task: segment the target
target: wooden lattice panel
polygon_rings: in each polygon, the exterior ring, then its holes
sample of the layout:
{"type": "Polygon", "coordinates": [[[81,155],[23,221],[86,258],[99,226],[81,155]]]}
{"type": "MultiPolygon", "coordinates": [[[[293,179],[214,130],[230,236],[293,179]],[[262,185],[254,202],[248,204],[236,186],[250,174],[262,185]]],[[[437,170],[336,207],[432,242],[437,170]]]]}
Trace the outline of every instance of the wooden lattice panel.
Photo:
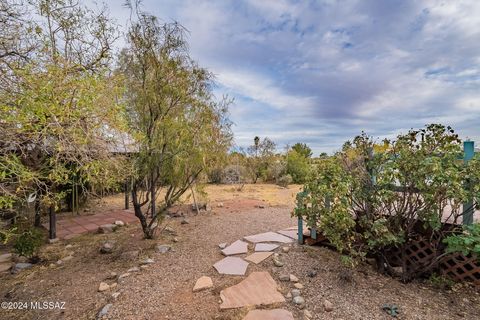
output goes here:
{"type": "Polygon", "coordinates": [[[455,280],[460,281],[468,281],[474,284],[475,287],[480,288],[480,264],[475,256],[470,257],[466,257],[461,254],[453,254],[448,256],[441,261],[440,266],[442,273],[455,280]]]}
{"type": "MultiPolygon", "coordinates": [[[[415,268],[421,265],[426,265],[430,264],[435,257],[435,251],[431,244],[426,241],[422,240],[412,240],[406,248],[405,250],[406,254],[406,264],[408,269],[415,268]]],[[[400,249],[395,248],[390,250],[387,256],[388,261],[390,265],[395,266],[402,266],[402,255],[400,249]]]]}

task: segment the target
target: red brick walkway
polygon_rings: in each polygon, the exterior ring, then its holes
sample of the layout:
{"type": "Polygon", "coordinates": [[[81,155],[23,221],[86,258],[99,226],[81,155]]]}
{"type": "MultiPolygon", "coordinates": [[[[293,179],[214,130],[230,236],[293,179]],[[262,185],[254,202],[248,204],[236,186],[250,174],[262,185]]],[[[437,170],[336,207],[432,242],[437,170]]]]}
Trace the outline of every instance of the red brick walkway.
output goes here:
{"type": "MultiPolygon", "coordinates": [[[[131,210],[117,210],[91,215],[68,217],[62,217],[57,220],[57,238],[62,239],[70,239],[81,234],[89,232],[94,232],[98,230],[99,226],[106,224],[111,224],[118,220],[120,220],[126,223],[135,223],[139,221],[138,219],[131,210]]],[[[50,224],[46,223],[42,225],[48,230],[50,224]]]]}

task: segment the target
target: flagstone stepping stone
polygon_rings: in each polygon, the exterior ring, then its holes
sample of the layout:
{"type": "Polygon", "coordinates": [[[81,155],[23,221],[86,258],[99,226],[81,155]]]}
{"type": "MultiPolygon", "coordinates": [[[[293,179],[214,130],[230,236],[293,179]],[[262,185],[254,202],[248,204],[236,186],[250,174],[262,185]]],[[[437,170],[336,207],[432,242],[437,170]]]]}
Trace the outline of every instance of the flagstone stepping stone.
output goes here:
{"type": "Polygon", "coordinates": [[[266,242],[275,242],[286,243],[290,243],[294,241],[293,239],[277,233],[273,232],[265,232],[267,233],[263,233],[244,237],[244,239],[248,241],[253,243],[266,242]]]}
{"type": "Polygon", "coordinates": [[[235,285],[227,288],[220,292],[220,297],[222,301],[220,308],[223,309],[237,308],[267,305],[286,302],[283,296],[277,289],[277,284],[268,272],[252,272],[246,279],[235,285]]]}
{"type": "Polygon", "coordinates": [[[225,257],[225,258],[219,261],[212,266],[221,274],[234,275],[245,275],[248,266],[248,262],[244,261],[242,258],[236,257],[225,257]]]}
{"type": "Polygon", "coordinates": [[[279,245],[275,244],[263,243],[259,243],[255,245],[255,251],[258,252],[265,252],[272,251],[279,247],[279,245]]]}
{"type": "Polygon", "coordinates": [[[193,292],[202,291],[200,290],[208,289],[213,287],[213,283],[211,278],[206,276],[202,276],[197,280],[193,289],[193,292]]]}
{"type": "Polygon", "coordinates": [[[252,262],[256,264],[260,263],[261,262],[269,257],[274,253],[272,252],[256,252],[246,257],[245,260],[252,262]]]}
{"type": "Polygon", "coordinates": [[[281,234],[293,239],[297,239],[297,230],[292,230],[287,229],[283,230],[277,231],[277,233],[281,234]]]}
{"type": "Polygon", "coordinates": [[[221,250],[224,255],[227,256],[239,254],[243,254],[248,252],[248,245],[246,242],[239,240],[237,240],[229,246],[228,245],[225,249],[221,250]]]}
{"type": "Polygon", "coordinates": [[[282,309],[273,309],[269,310],[252,310],[242,319],[245,320],[294,320],[293,314],[290,311],[282,309]]]}

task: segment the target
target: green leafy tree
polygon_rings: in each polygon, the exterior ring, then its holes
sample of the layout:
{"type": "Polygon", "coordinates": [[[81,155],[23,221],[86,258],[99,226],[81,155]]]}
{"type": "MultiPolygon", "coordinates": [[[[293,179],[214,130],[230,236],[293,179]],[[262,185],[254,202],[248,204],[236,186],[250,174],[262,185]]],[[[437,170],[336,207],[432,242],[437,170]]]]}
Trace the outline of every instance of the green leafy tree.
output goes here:
{"type": "Polygon", "coordinates": [[[27,2],[25,11],[18,11],[13,22],[5,24],[16,38],[9,42],[8,47],[16,50],[3,49],[5,53],[0,58],[0,65],[5,77],[1,79],[9,83],[0,92],[0,125],[4,134],[0,142],[0,206],[12,210],[28,201],[36,201],[37,219],[40,206],[57,207],[66,194],[64,186],[76,185],[85,189],[89,183],[110,183],[117,170],[108,151],[115,131],[121,129],[122,110],[117,98],[120,90],[117,79],[109,75],[107,67],[110,62],[110,50],[115,37],[115,29],[108,20],[104,10],[95,12],[70,0],[39,0],[27,2]],[[20,26],[15,21],[26,21],[26,27],[20,26]],[[12,59],[18,56],[22,59],[12,59]],[[30,41],[36,45],[31,46],[30,41]]]}
{"type": "Polygon", "coordinates": [[[276,144],[266,136],[262,141],[257,135],[254,139],[254,144],[248,147],[247,150],[248,157],[247,162],[248,168],[251,174],[252,179],[255,184],[260,177],[266,177],[268,170],[270,164],[275,160],[275,155],[276,144]]]}
{"type": "Polygon", "coordinates": [[[297,153],[305,158],[310,158],[312,155],[313,154],[311,149],[307,144],[303,143],[297,143],[293,145],[291,149],[295,151],[297,153]]]}
{"type": "Polygon", "coordinates": [[[139,219],[146,239],[154,237],[157,226],[164,213],[164,209],[171,205],[195,183],[201,172],[216,165],[216,161],[227,151],[231,141],[230,126],[227,116],[228,100],[216,101],[212,94],[213,77],[208,71],[200,67],[189,57],[184,27],[176,23],[161,24],[156,17],[144,12],[138,7],[138,3],[130,3],[130,7],[137,13],[127,35],[128,46],[121,52],[119,72],[124,75],[126,91],[125,97],[130,131],[138,146],[138,151],[133,158],[132,183],[132,197],[135,214],[139,219]],[[157,199],[162,186],[166,189],[165,198],[157,209],[157,199]]]}
{"type": "Polygon", "coordinates": [[[311,169],[309,158],[305,157],[305,154],[297,152],[293,147],[287,154],[286,158],[287,160],[287,173],[291,176],[294,183],[304,183],[307,179],[307,178],[310,173],[311,169]]]}

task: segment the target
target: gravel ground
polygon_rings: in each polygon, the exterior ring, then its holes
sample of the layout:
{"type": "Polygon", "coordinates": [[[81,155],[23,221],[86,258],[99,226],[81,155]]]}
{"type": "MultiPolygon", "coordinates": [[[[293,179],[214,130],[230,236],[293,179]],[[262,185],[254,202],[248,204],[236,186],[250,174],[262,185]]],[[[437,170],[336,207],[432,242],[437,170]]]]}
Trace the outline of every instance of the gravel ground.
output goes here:
{"type": "MultiPolygon", "coordinates": [[[[243,277],[218,275],[211,265],[223,258],[217,244],[224,242],[230,243],[247,235],[269,231],[275,231],[295,225],[295,220],[290,217],[292,205],[273,206],[256,199],[247,199],[238,194],[233,200],[224,200],[221,208],[213,204],[213,212],[194,215],[186,207],[178,208],[187,214],[188,224],[181,224],[182,217],[164,221],[177,232],[176,236],[163,233],[157,240],[143,240],[138,225],[129,226],[113,234],[103,235],[86,235],[69,241],[47,246],[41,255],[45,260],[42,265],[15,275],[0,275],[0,291],[1,301],[66,301],[65,310],[44,310],[0,311],[0,319],[94,319],[99,310],[108,303],[113,303],[107,318],[115,319],[241,319],[249,310],[233,310],[219,311],[219,291],[241,281],[243,277]],[[100,293],[97,289],[101,281],[113,282],[105,279],[112,271],[121,274],[147,257],[152,257],[156,262],[147,268],[124,279],[115,289],[100,293]],[[191,292],[196,280],[203,275],[213,277],[214,289],[195,293],[191,292]],[[105,239],[116,240],[115,251],[110,254],[99,254],[98,248],[105,239]],[[175,251],[162,254],[153,251],[156,244],[170,244],[175,251]],[[72,250],[74,258],[61,266],[49,267],[51,263],[69,254],[72,250]],[[129,260],[125,253],[133,250],[140,250],[140,258],[129,260]],[[114,302],[110,295],[116,290],[120,295],[114,302]],[[265,209],[258,208],[258,204],[265,204],[265,209]],[[74,246],[66,249],[67,243],[74,246]]],[[[293,287],[290,282],[280,282],[279,274],[290,273],[296,275],[304,286],[302,294],[306,301],[306,307],[313,315],[313,319],[391,319],[381,308],[383,304],[395,304],[399,307],[400,319],[480,319],[480,294],[469,288],[458,288],[454,291],[437,290],[422,282],[403,284],[394,279],[377,274],[370,265],[363,265],[352,272],[345,271],[336,252],[322,247],[306,247],[293,244],[289,253],[281,253],[280,258],[286,265],[274,268],[271,257],[258,265],[250,264],[247,273],[264,270],[269,271],[277,282],[282,293],[287,294],[293,287]],[[333,311],[325,312],[323,305],[325,298],[333,304],[333,311]]],[[[296,319],[303,319],[303,311],[288,302],[280,307],[291,310],[296,319]]],[[[291,202],[292,196],[284,189],[278,189],[281,196],[291,202]]]]}

